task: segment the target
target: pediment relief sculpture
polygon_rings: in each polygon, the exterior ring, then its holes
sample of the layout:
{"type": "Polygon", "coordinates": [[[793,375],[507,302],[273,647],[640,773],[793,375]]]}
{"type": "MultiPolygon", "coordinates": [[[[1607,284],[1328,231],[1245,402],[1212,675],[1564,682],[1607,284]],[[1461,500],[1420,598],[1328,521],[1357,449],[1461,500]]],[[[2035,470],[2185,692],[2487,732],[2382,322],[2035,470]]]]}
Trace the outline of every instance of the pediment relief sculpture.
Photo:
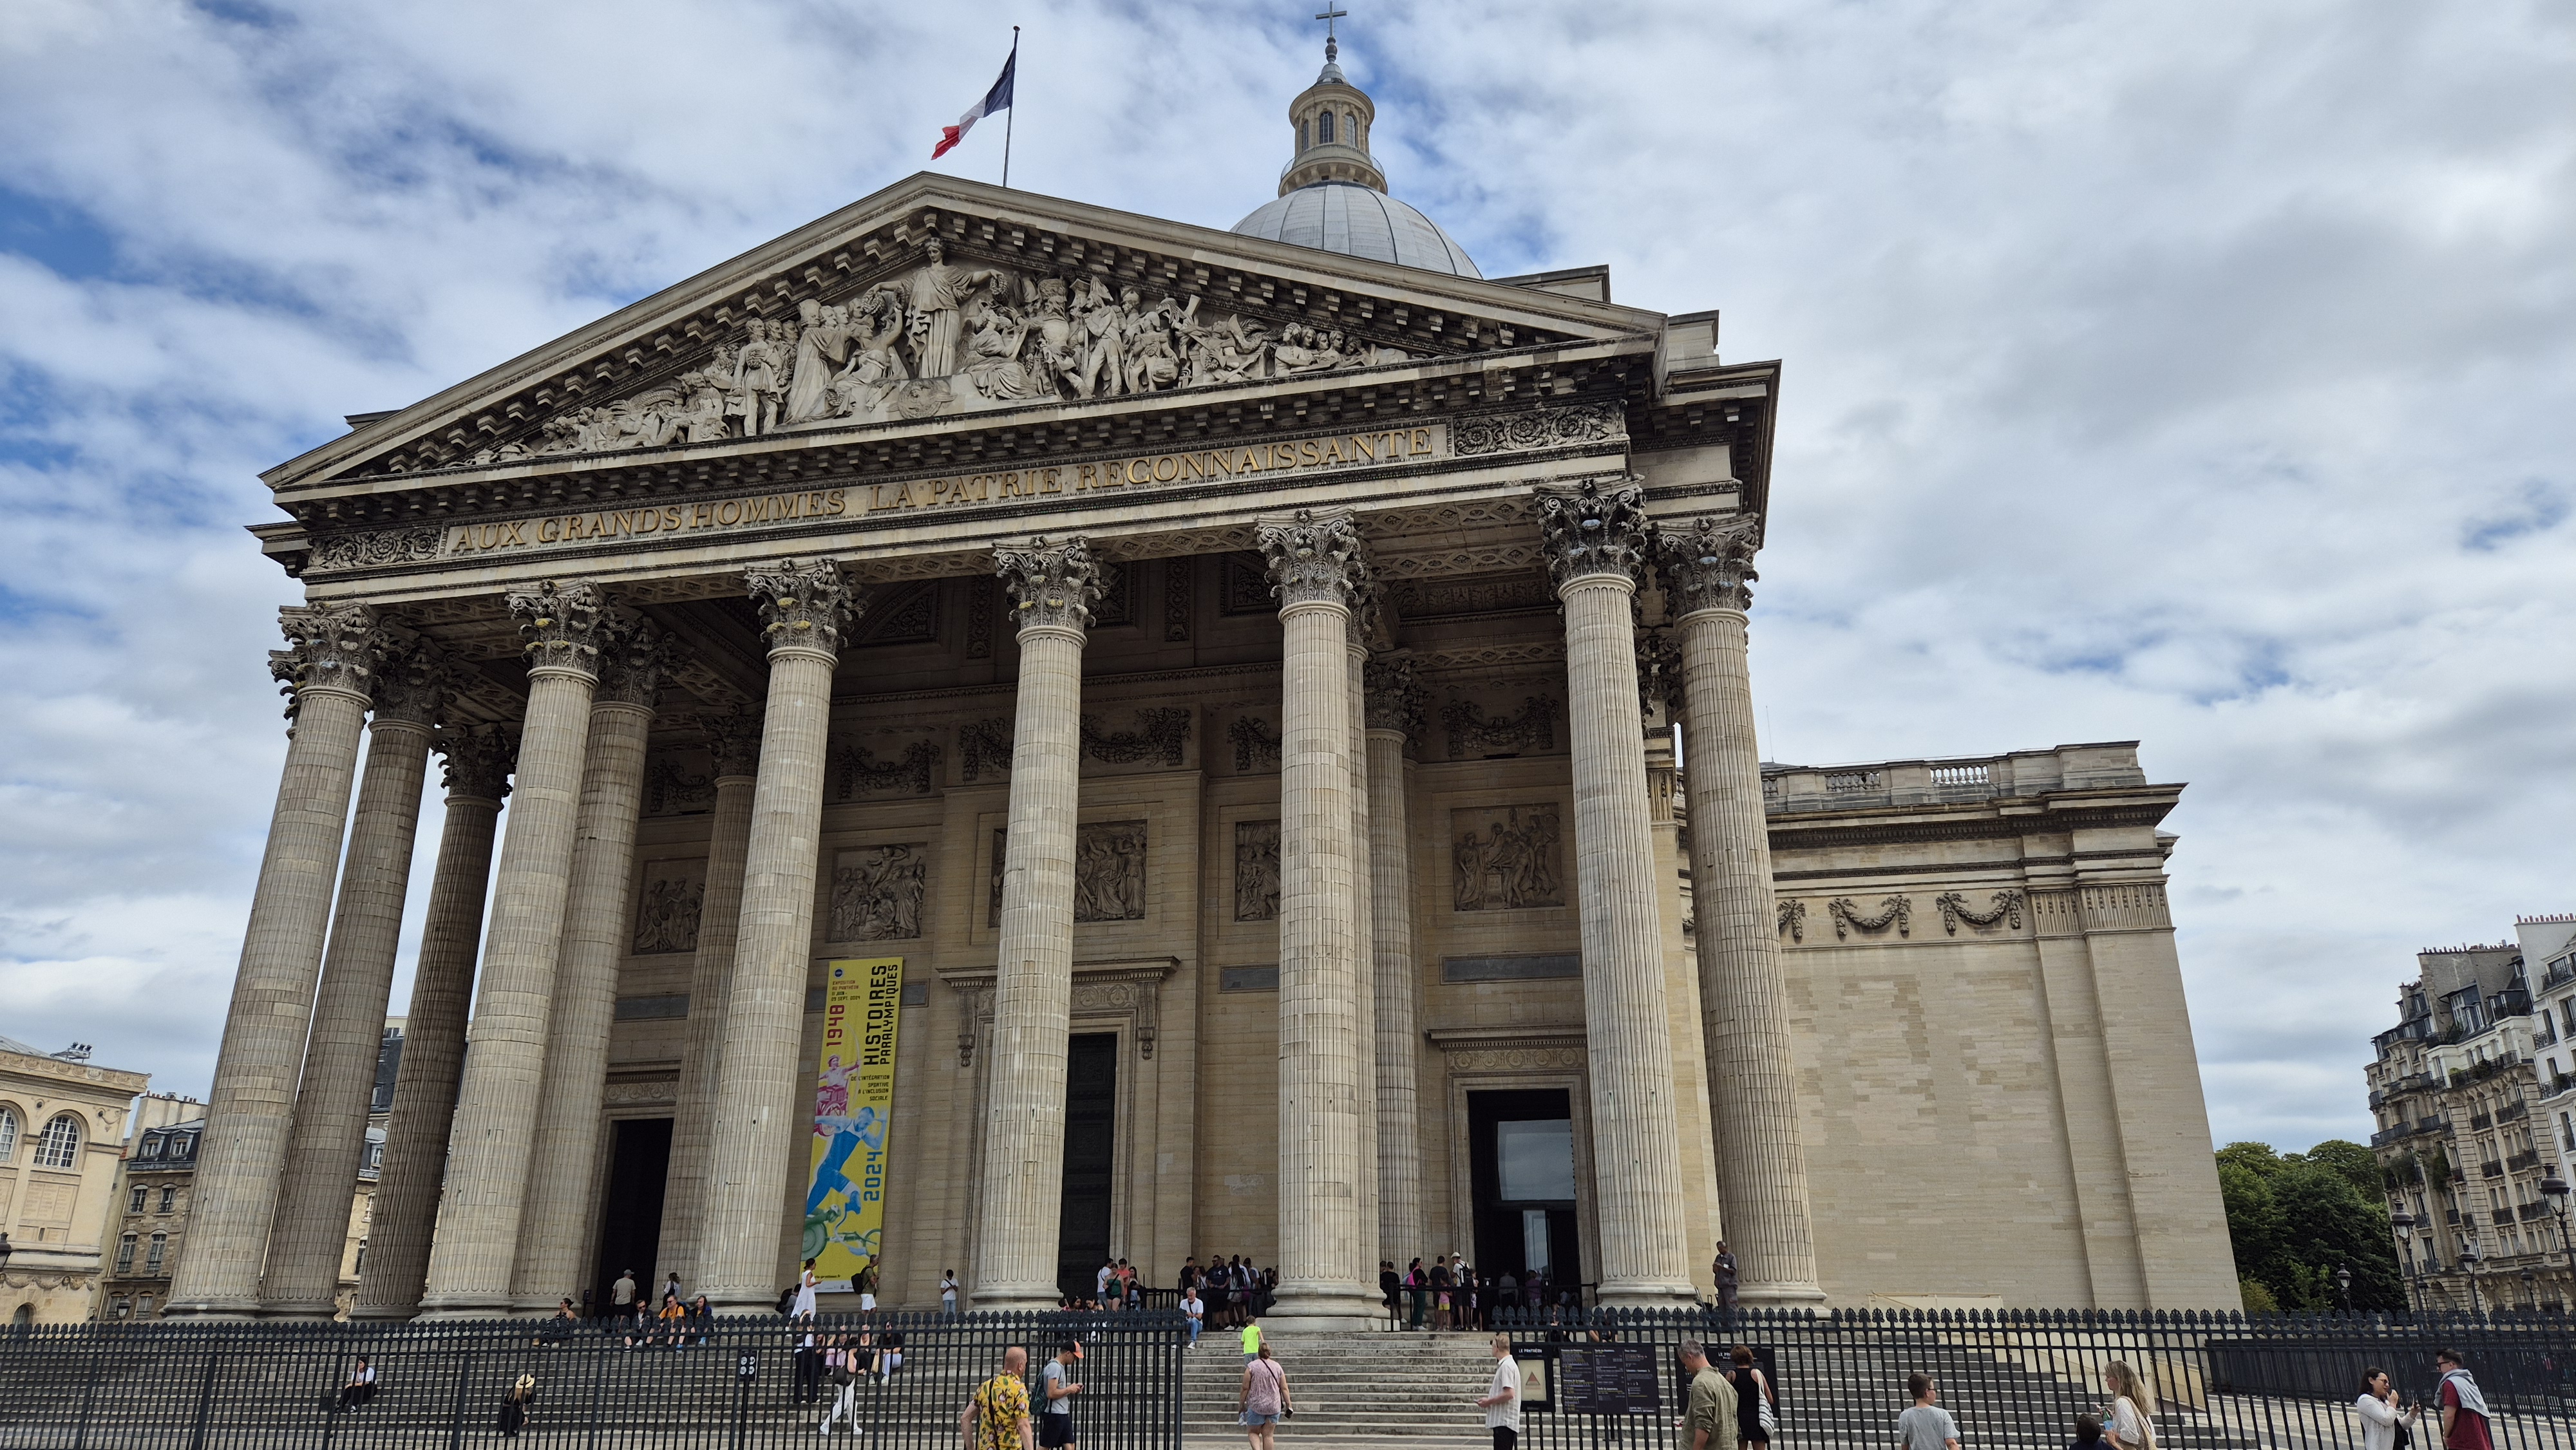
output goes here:
{"type": "Polygon", "coordinates": [[[546,418],[532,434],[476,451],[469,462],[482,466],[536,458],[717,442],[813,429],[918,419],[1039,402],[1130,396],[1406,363],[1416,355],[1345,330],[1202,308],[1202,298],[1084,274],[1065,278],[1020,269],[952,264],[941,240],[926,243],[924,264],[843,300],[801,299],[793,316],[750,316],[733,325],[687,370],[612,401],[569,407],[546,418]]]}

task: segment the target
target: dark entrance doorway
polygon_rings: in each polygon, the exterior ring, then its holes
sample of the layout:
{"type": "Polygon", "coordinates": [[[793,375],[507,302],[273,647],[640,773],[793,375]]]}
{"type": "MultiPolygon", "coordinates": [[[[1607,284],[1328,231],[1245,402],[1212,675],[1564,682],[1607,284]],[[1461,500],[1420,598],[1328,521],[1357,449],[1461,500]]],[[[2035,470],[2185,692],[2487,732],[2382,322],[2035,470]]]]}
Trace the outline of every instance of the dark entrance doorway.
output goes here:
{"type": "Polygon", "coordinates": [[[1508,1270],[1524,1281],[1537,1269],[1551,1286],[1550,1297],[1581,1282],[1570,1094],[1560,1089],[1468,1093],[1475,1236],[1474,1264],[1495,1277],[1508,1270]]]}
{"type": "Polygon", "coordinates": [[[1058,1286],[1067,1297],[1089,1297],[1096,1291],[1095,1274],[1109,1255],[1112,1209],[1118,1040],[1114,1033],[1078,1034],[1069,1039],[1065,1121],[1065,1146],[1059,1231],[1058,1286]]]}
{"type": "Polygon", "coordinates": [[[639,1299],[657,1293],[660,1280],[656,1258],[673,1129],[672,1118],[614,1120],[611,1160],[600,1217],[600,1233],[591,1294],[595,1312],[606,1313],[615,1281],[623,1269],[634,1271],[639,1299]]]}

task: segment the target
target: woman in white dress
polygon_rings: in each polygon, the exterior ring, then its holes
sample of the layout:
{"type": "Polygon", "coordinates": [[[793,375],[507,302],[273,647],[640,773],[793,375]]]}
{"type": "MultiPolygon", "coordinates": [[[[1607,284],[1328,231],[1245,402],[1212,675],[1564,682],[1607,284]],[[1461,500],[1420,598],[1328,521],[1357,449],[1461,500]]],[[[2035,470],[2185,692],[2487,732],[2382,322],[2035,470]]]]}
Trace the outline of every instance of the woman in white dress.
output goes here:
{"type": "Polygon", "coordinates": [[[2363,1423],[2363,1450],[2395,1450],[2403,1413],[2389,1375],[2376,1367],[2364,1371],[2364,1391],[2353,1407],[2363,1423]]]}
{"type": "Polygon", "coordinates": [[[811,1319],[817,1312],[817,1291],[816,1258],[807,1258],[803,1263],[790,1313],[792,1318],[811,1319]]]}

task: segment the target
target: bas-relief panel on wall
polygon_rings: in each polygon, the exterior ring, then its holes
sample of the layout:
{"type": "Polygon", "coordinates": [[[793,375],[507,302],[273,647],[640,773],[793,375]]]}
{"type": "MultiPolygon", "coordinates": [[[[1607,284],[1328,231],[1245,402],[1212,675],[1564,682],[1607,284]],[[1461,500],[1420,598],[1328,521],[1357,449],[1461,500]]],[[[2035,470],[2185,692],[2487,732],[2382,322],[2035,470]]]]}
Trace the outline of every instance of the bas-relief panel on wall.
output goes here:
{"type": "Polygon", "coordinates": [[[1535,692],[1504,703],[1491,705],[1471,696],[1455,693],[1439,712],[1446,737],[1446,757],[1452,760],[1504,757],[1528,753],[1547,753],[1556,750],[1558,699],[1553,695],[1535,692]]]}
{"type": "Polygon", "coordinates": [[[920,938],[926,881],[927,843],[908,843],[840,851],[834,861],[827,941],[898,940],[920,938]]]}
{"type": "Polygon", "coordinates": [[[1452,810],[1454,908],[1460,912],[1558,907],[1564,906],[1562,848],[1558,806],[1548,803],[1485,809],[1452,810]]]}
{"type": "Polygon", "coordinates": [[[1258,922],[1278,919],[1280,903],[1280,820],[1237,821],[1235,829],[1235,921],[1258,922]]]}
{"type": "Polygon", "coordinates": [[[648,862],[638,897],[631,951],[636,955],[692,952],[696,949],[704,892],[705,860],[648,862]]]}
{"type": "Polygon", "coordinates": [[[872,746],[855,740],[836,740],[830,748],[829,758],[834,780],[835,800],[846,801],[890,795],[926,795],[932,791],[941,750],[928,738],[917,738],[898,744],[881,740],[872,746]]]}
{"type": "Polygon", "coordinates": [[[702,813],[712,808],[715,795],[712,762],[705,750],[657,752],[647,757],[641,813],[647,818],[702,813]]]}
{"type": "Polygon", "coordinates": [[[477,452],[472,461],[481,466],[532,457],[703,443],[862,423],[908,420],[1039,402],[1153,393],[1267,378],[1288,378],[1403,362],[1411,355],[1333,328],[1290,322],[1275,327],[1248,315],[1201,310],[1201,298],[1156,294],[1091,275],[1059,277],[948,263],[942,243],[931,242],[926,265],[837,302],[803,299],[793,316],[750,316],[733,331],[711,338],[690,369],[621,399],[571,409],[545,420],[534,435],[477,452]]]}
{"type": "MultiPolygon", "coordinates": [[[[1077,827],[1074,855],[1075,886],[1074,918],[1077,923],[1140,920],[1146,916],[1147,822],[1137,821],[1087,823],[1077,827]]],[[[998,927],[1002,911],[1003,883],[1007,865],[1008,830],[994,829],[988,925],[998,927]]]]}

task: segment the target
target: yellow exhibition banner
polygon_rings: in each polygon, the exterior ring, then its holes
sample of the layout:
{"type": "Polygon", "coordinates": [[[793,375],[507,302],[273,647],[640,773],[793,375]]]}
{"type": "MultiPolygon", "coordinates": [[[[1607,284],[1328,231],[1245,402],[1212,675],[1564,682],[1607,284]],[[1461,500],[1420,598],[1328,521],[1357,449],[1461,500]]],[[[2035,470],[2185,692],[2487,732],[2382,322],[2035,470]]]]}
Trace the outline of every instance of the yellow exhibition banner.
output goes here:
{"type": "Polygon", "coordinates": [[[823,1002],[824,1024],[816,1089],[810,1178],[803,1233],[802,1256],[815,1259],[818,1279],[849,1280],[880,1248],[888,1171],[887,1145],[893,1094],[904,958],[892,957],[829,961],[823,1002]]]}

